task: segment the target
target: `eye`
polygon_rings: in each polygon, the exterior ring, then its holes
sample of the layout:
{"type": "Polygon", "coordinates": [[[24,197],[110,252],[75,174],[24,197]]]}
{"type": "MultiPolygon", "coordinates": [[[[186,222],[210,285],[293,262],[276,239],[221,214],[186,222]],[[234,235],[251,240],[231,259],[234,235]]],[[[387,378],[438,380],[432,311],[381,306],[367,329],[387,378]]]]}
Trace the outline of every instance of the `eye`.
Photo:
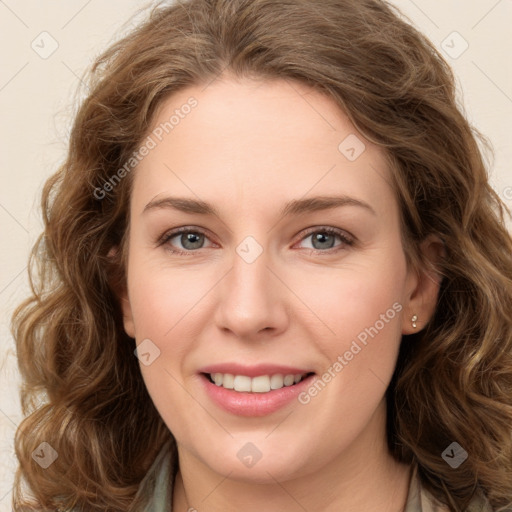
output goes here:
{"type": "Polygon", "coordinates": [[[332,252],[336,252],[346,246],[352,246],[355,240],[343,231],[336,228],[327,227],[311,229],[300,241],[311,239],[311,246],[305,248],[309,248],[316,252],[332,252]],[[340,244],[335,244],[336,237],[340,240],[340,244]],[[334,251],[329,250],[336,248],[334,251]]]}
{"type": "Polygon", "coordinates": [[[193,229],[189,227],[184,227],[165,234],[162,238],[160,243],[163,245],[165,244],[170,252],[180,254],[185,254],[190,253],[196,250],[204,248],[204,242],[208,239],[206,235],[202,230],[195,228],[193,229]],[[176,248],[174,244],[179,243],[181,247],[176,248]],[[176,238],[176,242],[171,242],[176,238]]]}
{"type": "MultiPolygon", "coordinates": [[[[167,250],[176,254],[189,255],[195,251],[215,245],[210,242],[210,245],[205,247],[204,242],[209,239],[204,231],[198,228],[186,227],[182,227],[169,232],[162,236],[159,245],[166,245],[167,250]]],[[[354,244],[354,239],[345,232],[339,229],[331,227],[322,227],[309,230],[306,235],[301,238],[301,242],[310,238],[312,246],[304,248],[309,249],[316,253],[329,253],[336,252],[354,244]],[[336,244],[336,238],[340,239],[340,243],[336,244]]]]}

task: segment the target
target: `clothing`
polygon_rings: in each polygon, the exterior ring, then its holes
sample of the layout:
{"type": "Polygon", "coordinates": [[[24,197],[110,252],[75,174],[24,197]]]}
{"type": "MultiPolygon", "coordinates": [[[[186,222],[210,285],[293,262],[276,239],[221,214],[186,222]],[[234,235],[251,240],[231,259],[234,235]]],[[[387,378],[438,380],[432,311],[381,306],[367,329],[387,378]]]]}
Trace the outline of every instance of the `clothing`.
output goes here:
{"type": "MultiPolygon", "coordinates": [[[[169,444],[165,444],[140,485],[137,496],[146,498],[147,502],[141,512],[172,512],[171,502],[173,481],[177,470],[176,463],[170,455],[169,444]]],[[[403,512],[448,512],[448,508],[436,500],[434,496],[423,487],[418,472],[418,466],[413,464],[406,506],[403,512]]],[[[473,498],[466,512],[494,512],[484,494],[479,494],[473,498]]]]}

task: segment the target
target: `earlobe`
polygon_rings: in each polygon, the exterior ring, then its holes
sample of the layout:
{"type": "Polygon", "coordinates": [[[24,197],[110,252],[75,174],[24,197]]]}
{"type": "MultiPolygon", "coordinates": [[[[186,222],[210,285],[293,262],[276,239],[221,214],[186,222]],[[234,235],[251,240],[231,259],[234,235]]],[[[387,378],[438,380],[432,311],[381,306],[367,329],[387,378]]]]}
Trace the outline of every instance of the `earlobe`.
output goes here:
{"type": "Polygon", "coordinates": [[[121,297],[121,306],[123,317],[123,323],[126,334],[132,338],[135,338],[135,329],[131,305],[129,299],[126,294],[126,296],[121,297]]]}
{"type": "Polygon", "coordinates": [[[112,271],[111,276],[115,276],[110,283],[112,289],[119,303],[122,312],[124,329],[127,335],[132,338],[135,338],[135,328],[133,318],[132,310],[129,298],[125,278],[121,279],[119,255],[119,249],[117,246],[111,248],[106,256],[112,266],[112,271]]]}
{"type": "Polygon", "coordinates": [[[440,264],[442,260],[446,255],[444,244],[436,235],[429,235],[420,245],[419,251],[424,255],[425,266],[418,270],[411,269],[411,273],[410,280],[412,284],[407,306],[404,308],[404,312],[402,330],[402,334],[410,334],[418,332],[422,330],[432,317],[436,308],[440,288],[442,281],[442,276],[439,272],[440,264]]]}

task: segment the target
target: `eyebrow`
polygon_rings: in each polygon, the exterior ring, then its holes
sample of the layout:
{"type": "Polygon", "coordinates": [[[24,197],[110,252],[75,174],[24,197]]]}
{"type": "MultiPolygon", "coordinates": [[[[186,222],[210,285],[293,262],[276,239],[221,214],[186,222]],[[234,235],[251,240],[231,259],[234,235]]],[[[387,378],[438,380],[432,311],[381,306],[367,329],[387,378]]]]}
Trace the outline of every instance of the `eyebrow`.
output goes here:
{"type": "MultiPolygon", "coordinates": [[[[293,215],[298,215],[335,208],[346,206],[357,206],[365,209],[376,216],[375,210],[367,203],[361,200],[345,195],[340,196],[319,196],[303,199],[291,200],[285,204],[280,213],[282,217],[293,215]]],[[[169,208],[192,214],[209,215],[220,217],[219,213],[215,207],[208,203],[201,200],[178,197],[165,197],[160,199],[155,199],[149,202],[145,207],[142,213],[154,210],[169,208]]]]}

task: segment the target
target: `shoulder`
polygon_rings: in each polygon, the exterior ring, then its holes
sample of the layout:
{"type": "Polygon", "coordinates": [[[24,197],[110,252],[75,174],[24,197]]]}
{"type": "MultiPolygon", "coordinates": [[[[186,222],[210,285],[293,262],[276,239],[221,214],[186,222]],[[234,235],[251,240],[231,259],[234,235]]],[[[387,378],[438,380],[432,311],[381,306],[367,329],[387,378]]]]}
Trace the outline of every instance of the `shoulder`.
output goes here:
{"type": "Polygon", "coordinates": [[[134,512],[172,512],[171,506],[172,500],[172,487],[177,467],[177,456],[172,442],[168,441],[163,446],[144,478],[140,484],[131,509],[134,512]]]}
{"type": "MultiPolygon", "coordinates": [[[[450,508],[436,499],[423,485],[418,473],[417,463],[413,466],[407,502],[404,512],[450,512],[450,508]]],[[[483,493],[479,492],[473,498],[465,512],[493,512],[491,505],[483,493]]]]}

